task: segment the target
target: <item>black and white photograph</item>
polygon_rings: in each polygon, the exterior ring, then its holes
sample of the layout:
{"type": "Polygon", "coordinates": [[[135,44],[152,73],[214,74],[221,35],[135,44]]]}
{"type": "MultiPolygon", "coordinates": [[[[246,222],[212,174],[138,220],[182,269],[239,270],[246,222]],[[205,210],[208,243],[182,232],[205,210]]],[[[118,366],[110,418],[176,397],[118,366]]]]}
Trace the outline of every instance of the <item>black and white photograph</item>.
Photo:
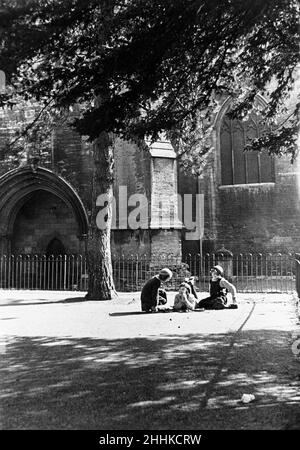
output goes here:
{"type": "MultiPolygon", "coordinates": [[[[300,79],[300,6],[298,0],[0,0],[0,431],[70,431],[68,448],[79,442],[83,448],[155,446],[193,446],[210,448],[214,445],[259,445],[257,432],[280,431],[285,435],[270,435],[270,444],[288,445],[288,436],[300,428],[300,135],[299,131],[300,79]]],[[[47,434],[38,438],[58,446],[59,439],[47,434]]],[[[27,444],[34,444],[35,433],[23,436],[27,444]]]]}

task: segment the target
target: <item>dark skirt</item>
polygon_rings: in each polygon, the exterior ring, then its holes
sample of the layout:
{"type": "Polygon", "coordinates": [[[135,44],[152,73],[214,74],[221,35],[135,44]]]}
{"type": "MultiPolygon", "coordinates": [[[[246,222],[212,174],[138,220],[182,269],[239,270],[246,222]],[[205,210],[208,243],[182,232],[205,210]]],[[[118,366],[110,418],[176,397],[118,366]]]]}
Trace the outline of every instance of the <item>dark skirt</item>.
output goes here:
{"type": "Polygon", "coordinates": [[[150,297],[144,296],[143,297],[141,301],[141,307],[142,311],[149,311],[153,309],[151,308],[154,308],[159,305],[165,305],[167,302],[167,292],[160,288],[158,290],[158,302],[157,300],[150,297]]]}
{"type": "Polygon", "coordinates": [[[215,310],[224,309],[227,302],[227,300],[226,296],[222,295],[221,295],[217,297],[211,297],[211,296],[201,300],[198,302],[196,308],[202,308],[206,309],[215,310]]]}

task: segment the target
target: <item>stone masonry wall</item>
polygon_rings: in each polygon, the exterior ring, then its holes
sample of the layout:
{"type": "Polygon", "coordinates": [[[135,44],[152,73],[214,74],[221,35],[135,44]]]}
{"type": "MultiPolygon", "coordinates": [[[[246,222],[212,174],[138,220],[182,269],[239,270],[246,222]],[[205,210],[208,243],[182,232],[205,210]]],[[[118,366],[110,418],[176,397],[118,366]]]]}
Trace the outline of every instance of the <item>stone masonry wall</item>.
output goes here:
{"type": "Polygon", "coordinates": [[[90,143],[80,137],[81,136],[66,125],[56,130],[54,134],[53,145],[53,169],[67,180],[77,192],[88,211],[92,208],[91,201],[92,184],[93,162],[92,148],[90,143]]]}
{"type": "Polygon", "coordinates": [[[168,230],[151,230],[151,254],[153,258],[156,255],[168,255],[181,256],[181,230],[168,230]]]}
{"type": "Polygon", "coordinates": [[[149,206],[151,197],[150,188],[150,154],[144,145],[138,145],[135,143],[122,140],[117,138],[115,141],[115,170],[114,193],[116,201],[116,226],[112,233],[112,252],[115,254],[121,254],[126,256],[137,254],[149,256],[150,252],[149,217],[149,206]],[[139,217],[140,221],[140,228],[132,230],[127,220],[130,213],[140,206],[135,197],[136,194],[142,194],[147,201],[146,205],[139,217]],[[132,205],[128,205],[131,197],[132,205]]]}
{"type": "Polygon", "coordinates": [[[178,230],[177,188],[177,177],[176,160],[171,158],[152,157],[152,171],[151,178],[152,182],[151,197],[151,220],[150,224],[151,232],[151,255],[163,253],[181,256],[182,252],[182,245],[181,247],[182,235],[181,228],[178,230]]]}
{"type": "Polygon", "coordinates": [[[300,203],[298,185],[298,174],[292,170],[296,168],[286,159],[276,160],[276,173],[274,185],[247,186],[226,188],[218,187],[216,218],[217,228],[217,237],[216,248],[224,243],[226,248],[234,252],[300,252],[300,203]]]}
{"type": "MultiPolygon", "coordinates": [[[[297,163],[291,164],[289,158],[284,157],[275,159],[275,184],[232,186],[225,187],[216,184],[214,173],[207,171],[201,176],[200,191],[204,194],[205,202],[205,230],[203,242],[203,253],[214,251],[220,248],[224,244],[226,248],[235,253],[263,252],[300,252],[300,202],[299,187],[300,171],[297,163]]],[[[197,179],[180,173],[179,178],[180,193],[197,193],[197,179]]],[[[183,241],[183,253],[198,253],[199,241],[183,241]]]]}

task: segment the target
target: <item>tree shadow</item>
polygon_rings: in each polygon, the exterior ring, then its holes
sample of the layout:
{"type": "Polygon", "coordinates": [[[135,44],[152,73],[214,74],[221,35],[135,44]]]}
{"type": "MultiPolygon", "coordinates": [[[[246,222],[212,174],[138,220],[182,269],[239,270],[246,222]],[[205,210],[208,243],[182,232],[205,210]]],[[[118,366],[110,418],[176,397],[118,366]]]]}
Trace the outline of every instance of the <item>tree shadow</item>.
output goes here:
{"type": "Polygon", "coordinates": [[[74,303],[81,302],[85,302],[89,301],[83,296],[81,297],[73,297],[67,298],[60,300],[54,300],[52,301],[48,299],[39,299],[35,301],[24,301],[24,299],[10,299],[6,303],[2,303],[1,302],[0,307],[6,306],[5,307],[9,306],[34,305],[55,304],[74,303]]]}
{"type": "Polygon", "coordinates": [[[145,314],[153,314],[149,311],[150,312],[142,311],[121,311],[119,312],[109,313],[109,316],[115,317],[124,316],[138,315],[145,314]]]}
{"type": "Polygon", "coordinates": [[[1,417],[1,429],[74,429],[119,430],[123,429],[162,430],[195,429],[199,430],[220,429],[267,429],[290,428],[298,426],[299,394],[299,362],[287,351],[291,337],[288,332],[274,330],[261,330],[243,332],[234,347],[230,349],[228,335],[216,334],[212,335],[198,334],[126,339],[113,339],[26,337],[8,338],[1,362],[0,395],[2,412],[1,417]],[[243,393],[255,393],[255,401],[247,405],[240,402],[243,393]]]}
{"type": "Polygon", "coordinates": [[[155,315],[156,314],[168,314],[172,313],[179,314],[192,313],[192,314],[200,312],[204,312],[204,309],[200,310],[188,311],[174,311],[171,307],[167,309],[154,312],[153,313],[149,311],[124,311],[109,313],[109,316],[115,317],[124,316],[134,315],[149,314],[155,315]]]}

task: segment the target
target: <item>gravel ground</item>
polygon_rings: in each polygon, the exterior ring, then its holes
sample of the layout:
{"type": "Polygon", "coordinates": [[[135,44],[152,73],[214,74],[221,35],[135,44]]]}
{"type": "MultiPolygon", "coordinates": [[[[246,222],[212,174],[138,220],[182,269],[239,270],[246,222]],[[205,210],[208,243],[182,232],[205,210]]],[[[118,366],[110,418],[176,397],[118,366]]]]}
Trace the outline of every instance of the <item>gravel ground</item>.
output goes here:
{"type": "MultiPolygon", "coordinates": [[[[140,314],[139,293],[120,294],[116,301],[84,301],[84,293],[35,291],[0,291],[0,430],[30,429],[109,430],[237,430],[244,429],[259,430],[300,429],[300,358],[296,343],[300,333],[295,296],[286,294],[239,294],[239,310],[174,313],[140,314]],[[246,405],[240,401],[243,394],[254,394],[255,399],[246,405]]],[[[171,305],[175,293],[169,293],[169,300],[171,305]]],[[[200,292],[200,299],[208,294],[200,292]]]]}

